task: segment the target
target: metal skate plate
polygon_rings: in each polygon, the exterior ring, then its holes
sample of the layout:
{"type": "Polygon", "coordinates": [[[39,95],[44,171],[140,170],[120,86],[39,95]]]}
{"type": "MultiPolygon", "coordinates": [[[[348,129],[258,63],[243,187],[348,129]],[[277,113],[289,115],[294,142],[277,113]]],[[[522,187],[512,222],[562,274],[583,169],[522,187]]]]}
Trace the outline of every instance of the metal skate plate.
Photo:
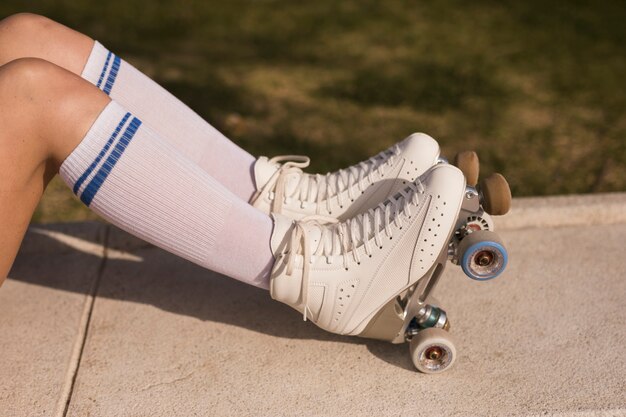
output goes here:
{"type": "Polygon", "coordinates": [[[435,287],[445,268],[445,265],[448,258],[448,250],[447,245],[441,252],[437,261],[426,274],[414,284],[384,306],[373,318],[364,330],[359,336],[369,338],[387,341],[393,343],[403,343],[407,341],[405,336],[406,330],[412,320],[418,313],[421,308],[430,301],[430,294],[435,287]]]}

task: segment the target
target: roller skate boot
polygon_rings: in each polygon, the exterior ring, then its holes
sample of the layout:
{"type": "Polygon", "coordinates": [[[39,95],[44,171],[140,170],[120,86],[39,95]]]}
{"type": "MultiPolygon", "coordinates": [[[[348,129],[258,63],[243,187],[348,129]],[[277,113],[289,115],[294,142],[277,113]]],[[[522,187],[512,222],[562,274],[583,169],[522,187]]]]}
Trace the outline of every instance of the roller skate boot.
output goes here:
{"type": "Polygon", "coordinates": [[[484,281],[497,277],[505,268],[508,260],[505,246],[495,232],[491,215],[505,214],[511,205],[511,193],[504,177],[497,173],[478,183],[478,161],[474,152],[455,157],[455,163],[460,169],[446,163],[437,164],[428,169],[423,175],[380,204],[348,220],[331,223],[324,217],[320,223],[314,216],[295,221],[279,214],[274,214],[275,226],[271,242],[276,261],[271,275],[270,290],[272,298],[292,306],[321,328],[334,333],[377,339],[395,343],[409,342],[411,359],[418,370],[425,373],[438,373],[450,368],[456,359],[456,348],[449,332],[450,322],[447,314],[431,295],[449,261],[461,266],[466,275],[475,280],[484,281]]]}
{"type": "Polygon", "coordinates": [[[279,213],[293,219],[299,219],[312,215],[319,215],[342,220],[347,219],[374,207],[405,187],[439,161],[440,148],[436,141],[426,134],[416,133],[379,154],[348,168],[324,175],[303,173],[302,169],[309,165],[310,159],[304,156],[281,156],[270,159],[261,156],[254,165],[254,173],[257,190],[251,201],[254,206],[267,213],[279,213]]]}
{"type": "Polygon", "coordinates": [[[274,214],[275,227],[271,242],[276,261],[271,275],[270,290],[272,297],[293,307],[324,330],[344,335],[362,335],[381,309],[401,294],[413,288],[435,265],[441,252],[446,252],[465,196],[465,179],[458,169],[450,165],[435,165],[422,178],[408,184],[405,188],[374,208],[343,222],[324,224],[313,218],[306,218],[295,222],[279,214],[274,214]]]}

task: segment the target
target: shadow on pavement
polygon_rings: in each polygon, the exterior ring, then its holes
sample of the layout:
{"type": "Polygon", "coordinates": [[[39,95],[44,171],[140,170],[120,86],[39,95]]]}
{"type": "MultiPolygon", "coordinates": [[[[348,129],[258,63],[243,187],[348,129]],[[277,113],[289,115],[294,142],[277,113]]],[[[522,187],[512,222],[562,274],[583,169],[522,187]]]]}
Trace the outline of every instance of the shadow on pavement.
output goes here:
{"type": "Polygon", "coordinates": [[[413,369],[406,345],[395,345],[380,341],[336,335],[318,328],[312,323],[303,321],[301,315],[287,306],[272,300],[266,291],[207,270],[146,243],[112,226],[95,223],[44,225],[31,228],[9,275],[10,279],[72,292],[84,293],[87,281],[93,281],[94,267],[85,272],[84,280],[66,276],[62,267],[43,273],[32,265],[43,257],[55,257],[62,253],[74,252],[72,258],[76,262],[82,262],[86,265],[103,265],[97,297],[151,305],[168,312],[189,316],[205,321],[219,322],[282,338],[295,339],[310,339],[348,343],[364,344],[370,352],[387,363],[409,370],[413,369]],[[109,256],[103,264],[104,241],[108,241],[109,256]]]}

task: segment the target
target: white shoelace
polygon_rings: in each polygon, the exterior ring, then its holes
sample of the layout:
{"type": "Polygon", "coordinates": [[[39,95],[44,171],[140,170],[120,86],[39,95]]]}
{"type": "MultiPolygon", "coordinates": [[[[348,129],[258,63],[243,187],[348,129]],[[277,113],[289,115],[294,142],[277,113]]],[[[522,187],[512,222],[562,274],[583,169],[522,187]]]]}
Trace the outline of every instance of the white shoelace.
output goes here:
{"type": "Polygon", "coordinates": [[[283,203],[287,203],[292,198],[300,200],[302,209],[312,203],[316,204],[316,214],[320,214],[320,208],[325,200],[327,212],[331,212],[331,201],[334,196],[339,206],[343,208],[345,196],[344,191],[347,191],[347,198],[353,201],[374,181],[383,177],[385,168],[393,163],[394,157],[400,153],[400,146],[396,145],[391,148],[348,168],[323,175],[318,174],[310,175],[302,172],[310,163],[310,157],[294,155],[277,156],[270,159],[268,163],[283,163],[280,167],[270,178],[267,182],[251,199],[253,206],[258,207],[262,195],[269,193],[272,197],[271,212],[281,213],[283,203]],[[285,195],[288,175],[294,173],[300,174],[300,178],[294,190],[289,196],[285,195]]]}
{"type": "Polygon", "coordinates": [[[419,203],[418,194],[424,193],[424,187],[420,181],[416,180],[394,196],[370,210],[342,223],[324,216],[313,215],[296,222],[292,231],[289,242],[286,275],[292,275],[294,270],[296,258],[300,253],[303,257],[302,288],[302,298],[304,306],[303,319],[307,321],[308,309],[308,294],[310,265],[316,257],[326,257],[327,263],[332,263],[332,257],[339,255],[343,256],[344,267],[347,271],[352,261],[360,265],[361,259],[357,248],[363,246],[365,255],[371,257],[375,246],[379,249],[383,249],[383,233],[388,239],[393,239],[392,223],[401,230],[405,221],[409,221],[413,217],[412,207],[417,207],[419,203]],[[312,225],[319,228],[321,233],[320,240],[316,250],[312,253],[310,230],[306,227],[312,225]]]}

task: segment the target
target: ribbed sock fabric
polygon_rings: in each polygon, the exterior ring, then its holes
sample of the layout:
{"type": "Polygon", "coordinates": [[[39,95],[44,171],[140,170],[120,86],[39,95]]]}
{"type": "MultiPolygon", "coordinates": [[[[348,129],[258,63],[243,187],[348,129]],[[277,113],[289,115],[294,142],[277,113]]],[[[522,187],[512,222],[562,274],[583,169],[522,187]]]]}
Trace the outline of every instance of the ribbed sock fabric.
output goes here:
{"type": "Polygon", "coordinates": [[[168,141],[184,156],[198,165],[243,200],[249,201],[255,190],[252,168],[255,158],[232,142],[187,106],[162,87],[128,63],[106,49],[103,45],[96,41],[81,76],[88,81],[95,85],[138,117],[168,141]]]}
{"type": "Polygon", "coordinates": [[[262,288],[268,288],[269,273],[274,262],[269,243],[273,227],[271,218],[234,195],[219,182],[178,152],[169,142],[117,102],[111,101],[103,110],[82,141],[63,163],[60,169],[61,177],[85,205],[115,225],[155,245],[204,267],[262,288]]]}

